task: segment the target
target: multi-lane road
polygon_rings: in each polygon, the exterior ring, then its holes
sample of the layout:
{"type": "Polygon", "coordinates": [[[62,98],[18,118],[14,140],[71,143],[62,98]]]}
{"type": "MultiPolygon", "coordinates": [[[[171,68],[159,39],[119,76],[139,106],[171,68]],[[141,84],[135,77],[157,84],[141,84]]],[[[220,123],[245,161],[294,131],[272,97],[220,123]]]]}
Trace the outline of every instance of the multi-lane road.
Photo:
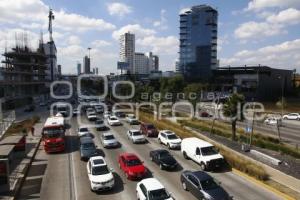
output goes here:
{"type": "MultiPolygon", "coordinates": [[[[295,121],[283,120],[282,126],[279,127],[279,131],[281,139],[285,142],[294,145],[300,145],[300,136],[299,132],[300,126],[300,121],[295,121]]],[[[253,127],[254,131],[256,131],[262,134],[275,137],[278,137],[278,130],[276,126],[272,125],[267,125],[261,122],[255,122],[253,127]]],[[[180,105],[175,108],[177,112],[190,113],[190,108],[184,105],[180,105]]],[[[244,128],[247,126],[247,122],[238,122],[237,124],[239,128],[244,128]]],[[[212,118],[202,118],[205,120],[212,120],[212,118]]],[[[216,119],[222,122],[227,122],[225,121],[220,119],[216,119]]]]}
{"type": "MultiPolygon", "coordinates": [[[[47,167],[41,168],[37,167],[33,170],[41,170],[33,172],[41,178],[40,185],[35,184],[37,194],[33,195],[22,191],[19,199],[26,199],[35,197],[39,199],[52,200],[62,199],[67,200],[88,200],[92,199],[113,200],[125,199],[131,200],[136,199],[136,187],[137,181],[127,180],[124,174],[118,167],[117,156],[123,152],[132,152],[136,154],[143,160],[145,165],[150,171],[150,175],[158,179],[163,184],[176,200],[191,200],[195,199],[190,193],[183,190],[180,181],[180,175],[183,169],[196,170],[200,170],[199,166],[190,160],[185,160],[178,149],[170,151],[179,163],[181,167],[174,171],[161,171],[158,166],[150,161],[148,153],[152,150],[165,147],[160,145],[155,138],[149,138],[147,144],[132,144],[127,138],[126,131],[130,129],[136,129],[140,127],[136,125],[131,126],[124,122],[122,126],[112,127],[108,131],[112,132],[121,144],[121,148],[111,149],[104,149],[100,142],[100,135],[104,133],[91,129],[95,136],[94,140],[100,152],[105,158],[109,166],[113,168],[116,184],[112,191],[97,193],[91,192],[86,169],[86,162],[81,161],[78,149],[78,140],[76,131],[78,127],[76,118],[70,119],[70,127],[67,132],[67,148],[64,153],[47,155],[41,147],[37,152],[36,163],[42,163],[47,167]]],[[[210,173],[236,200],[251,200],[255,199],[264,200],[276,200],[281,199],[271,192],[231,172],[221,172],[217,173],[210,173]]],[[[82,116],[82,121],[87,122],[85,116],[82,116]]],[[[26,185],[27,189],[31,186],[26,185]]]]}

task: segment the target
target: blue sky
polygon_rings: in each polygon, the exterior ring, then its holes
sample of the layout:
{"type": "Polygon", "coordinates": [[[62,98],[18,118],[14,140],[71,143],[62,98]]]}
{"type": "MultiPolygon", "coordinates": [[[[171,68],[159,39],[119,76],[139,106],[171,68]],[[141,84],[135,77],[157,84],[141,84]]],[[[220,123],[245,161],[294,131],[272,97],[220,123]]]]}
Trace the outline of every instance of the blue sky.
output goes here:
{"type": "Polygon", "coordinates": [[[15,44],[14,39],[15,33],[26,32],[30,35],[31,46],[36,46],[41,30],[44,34],[44,41],[48,41],[47,28],[47,13],[50,6],[53,10],[56,17],[54,21],[54,37],[58,51],[58,61],[62,66],[64,73],[76,73],[76,62],[82,62],[83,57],[87,52],[87,47],[91,47],[92,67],[99,67],[101,73],[106,74],[110,72],[116,72],[116,64],[118,59],[119,49],[118,37],[122,33],[129,30],[136,34],[136,51],[144,52],[151,51],[160,56],[160,67],[163,71],[174,70],[174,64],[178,56],[179,13],[181,9],[201,4],[208,4],[218,9],[219,14],[218,51],[218,56],[221,66],[233,66],[257,64],[268,65],[273,67],[291,69],[296,68],[300,72],[300,33],[299,29],[300,17],[300,0],[253,0],[249,1],[243,0],[213,0],[209,1],[183,0],[164,0],[160,1],[140,0],[129,0],[119,1],[97,0],[80,1],[70,0],[0,0],[0,48],[3,53],[5,46],[9,48],[15,44]]]}

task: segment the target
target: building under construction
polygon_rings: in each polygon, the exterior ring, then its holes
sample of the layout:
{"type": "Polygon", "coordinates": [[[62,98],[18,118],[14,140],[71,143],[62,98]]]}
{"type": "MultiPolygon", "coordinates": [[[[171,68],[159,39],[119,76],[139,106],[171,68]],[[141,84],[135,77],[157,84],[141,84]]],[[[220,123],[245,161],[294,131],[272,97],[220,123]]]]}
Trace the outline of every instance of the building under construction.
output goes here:
{"type": "Polygon", "coordinates": [[[16,38],[16,46],[9,51],[5,51],[3,55],[4,59],[0,68],[0,98],[3,97],[3,109],[12,109],[20,106],[38,102],[44,100],[47,94],[49,94],[49,89],[46,88],[46,82],[47,56],[44,51],[42,39],[40,40],[38,48],[36,50],[32,50],[27,43],[27,36],[21,35],[21,39],[16,38]]]}

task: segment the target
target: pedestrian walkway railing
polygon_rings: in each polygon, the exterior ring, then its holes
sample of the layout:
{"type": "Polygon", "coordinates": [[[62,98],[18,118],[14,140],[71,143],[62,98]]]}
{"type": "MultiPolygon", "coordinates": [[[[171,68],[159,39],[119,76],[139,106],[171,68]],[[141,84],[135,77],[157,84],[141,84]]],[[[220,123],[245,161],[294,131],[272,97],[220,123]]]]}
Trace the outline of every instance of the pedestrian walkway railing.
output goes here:
{"type": "Polygon", "coordinates": [[[0,139],[2,138],[4,134],[7,130],[12,124],[16,119],[15,111],[13,110],[14,111],[4,112],[6,113],[1,113],[0,118],[0,139]]]}

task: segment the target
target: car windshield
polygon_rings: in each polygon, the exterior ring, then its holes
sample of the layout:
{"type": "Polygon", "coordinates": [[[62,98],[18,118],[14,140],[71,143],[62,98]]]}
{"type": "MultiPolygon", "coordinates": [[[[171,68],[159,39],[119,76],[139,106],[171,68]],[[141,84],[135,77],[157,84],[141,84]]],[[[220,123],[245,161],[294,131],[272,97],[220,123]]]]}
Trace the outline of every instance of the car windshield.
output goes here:
{"type": "Polygon", "coordinates": [[[178,138],[175,134],[171,134],[167,136],[169,140],[178,139],[178,138]]]}
{"type": "Polygon", "coordinates": [[[141,135],[140,131],[133,131],[132,134],[133,136],[137,136],[141,135]]]}
{"type": "Polygon", "coordinates": [[[94,123],[99,124],[103,124],[103,121],[102,120],[98,120],[94,123]]]}
{"type": "Polygon", "coordinates": [[[207,156],[211,155],[218,154],[217,149],[216,151],[215,147],[211,146],[209,147],[207,147],[201,148],[202,155],[207,156]]]}
{"type": "Polygon", "coordinates": [[[113,135],[106,135],[108,136],[104,136],[105,141],[106,140],[110,140],[115,139],[113,135]]]}
{"type": "Polygon", "coordinates": [[[170,196],[166,190],[162,188],[163,189],[154,190],[150,191],[149,194],[149,200],[164,200],[170,198],[170,196]]]}
{"type": "Polygon", "coordinates": [[[210,190],[218,188],[220,186],[213,180],[215,179],[208,179],[206,180],[200,181],[201,185],[203,190],[210,190]]]}
{"type": "Polygon", "coordinates": [[[83,149],[95,149],[95,147],[94,143],[83,143],[82,146],[83,149]]]}
{"type": "Polygon", "coordinates": [[[155,129],[155,128],[152,124],[148,124],[150,125],[147,125],[147,129],[155,129]]]}
{"type": "Polygon", "coordinates": [[[131,160],[126,160],[126,165],[129,166],[134,166],[141,165],[142,164],[140,160],[138,159],[129,159],[131,160]]]}
{"type": "Polygon", "coordinates": [[[99,175],[108,174],[109,172],[108,167],[107,169],[107,165],[102,165],[104,166],[96,166],[92,168],[92,175],[99,175]]]}
{"type": "Polygon", "coordinates": [[[114,117],[110,117],[110,120],[116,120],[118,119],[114,117]]]}
{"type": "Polygon", "coordinates": [[[80,128],[79,131],[82,132],[87,132],[88,130],[88,128],[80,128]]]}
{"type": "Polygon", "coordinates": [[[43,132],[44,137],[47,138],[55,138],[60,137],[61,133],[62,135],[64,131],[61,129],[45,129],[43,132]]]}
{"type": "Polygon", "coordinates": [[[160,158],[162,158],[171,157],[170,153],[167,151],[161,151],[159,154],[160,158]]]}

